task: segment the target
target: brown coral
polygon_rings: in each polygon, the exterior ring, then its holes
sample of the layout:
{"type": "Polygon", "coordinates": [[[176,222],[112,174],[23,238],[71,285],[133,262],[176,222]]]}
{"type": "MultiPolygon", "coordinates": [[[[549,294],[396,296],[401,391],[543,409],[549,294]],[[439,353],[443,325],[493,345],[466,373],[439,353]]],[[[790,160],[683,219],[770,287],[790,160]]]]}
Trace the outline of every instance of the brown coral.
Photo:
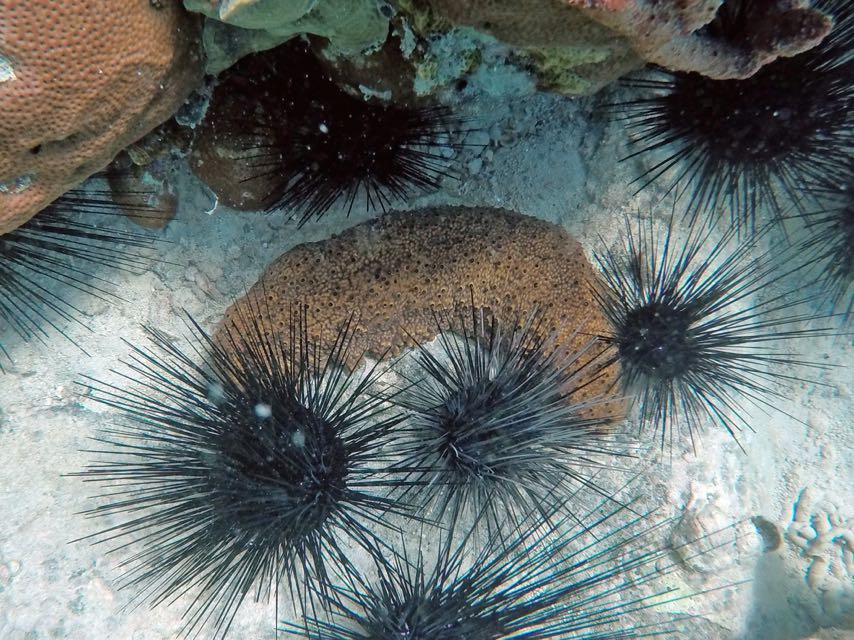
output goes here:
{"type": "MultiPolygon", "coordinates": [[[[414,340],[429,341],[437,332],[433,311],[453,312],[468,300],[472,289],[477,301],[504,323],[516,323],[537,308],[542,309],[561,349],[576,350],[588,343],[590,336],[605,333],[606,325],[592,294],[596,276],[579,243],[561,227],[507,210],[484,208],[441,207],[410,212],[390,213],[350,229],[331,239],[296,246],[275,260],[245,297],[234,303],[226,313],[224,324],[245,332],[244,322],[259,307],[262,311],[261,326],[286,328],[292,304],[307,304],[315,340],[332,341],[341,322],[353,311],[359,312],[352,353],[381,354],[388,350],[395,355],[414,340]],[[267,304],[253,305],[260,298],[267,304]]],[[[577,395],[580,401],[613,391],[617,373],[615,365],[577,395]]]]}
{"type": "Polygon", "coordinates": [[[198,54],[198,21],[183,10],[178,2],[153,3],[148,0],[115,0],[60,2],[29,2],[21,0],[0,0],[0,65],[5,64],[6,73],[0,74],[0,201],[0,235],[19,226],[61,194],[108,164],[117,152],[172,115],[201,78],[202,64],[198,54]]]}
{"type": "Polygon", "coordinates": [[[749,77],[762,66],[781,56],[791,56],[811,48],[820,42],[830,30],[831,22],[827,16],[793,0],[770,0],[756,5],[762,8],[751,22],[751,31],[743,34],[739,42],[726,41],[709,34],[704,28],[712,22],[724,0],[527,0],[429,0],[430,8],[453,23],[469,25],[491,33],[501,40],[515,46],[587,46],[605,41],[597,28],[606,27],[615,48],[613,61],[629,64],[629,57],[619,48],[628,46],[641,59],[678,71],[694,71],[717,79],[749,77]]]}

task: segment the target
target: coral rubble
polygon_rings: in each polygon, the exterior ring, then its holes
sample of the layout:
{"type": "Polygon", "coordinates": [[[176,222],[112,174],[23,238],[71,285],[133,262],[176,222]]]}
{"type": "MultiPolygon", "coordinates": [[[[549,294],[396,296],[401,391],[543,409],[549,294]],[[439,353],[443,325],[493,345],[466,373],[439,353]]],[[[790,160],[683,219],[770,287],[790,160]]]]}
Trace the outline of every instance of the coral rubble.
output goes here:
{"type": "Polygon", "coordinates": [[[11,71],[0,84],[0,219],[0,235],[21,225],[57,197],[107,165],[122,148],[126,147],[172,115],[200,80],[203,65],[197,48],[198,22],[174,3],[154,3],[147,0],[103,0],[99,2],[22,2],[0,0],[0,55],[10,61],[11,71]]]}

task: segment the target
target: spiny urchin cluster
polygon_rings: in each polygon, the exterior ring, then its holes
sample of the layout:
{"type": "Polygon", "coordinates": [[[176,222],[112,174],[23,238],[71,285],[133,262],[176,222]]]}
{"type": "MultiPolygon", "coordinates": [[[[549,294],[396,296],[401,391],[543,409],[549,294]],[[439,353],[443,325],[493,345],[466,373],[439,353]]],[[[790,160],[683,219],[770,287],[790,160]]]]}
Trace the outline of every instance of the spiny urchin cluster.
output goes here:
{"type": "MultiPolygon", "coordinates": [[[[822,328],[801,328],[813,316],[799,309],[810,300],[783,281],[803,267],[779,268],[777,249],[755,250],[769,236],[755,224],[761,208],[783,216],[782,195],[802,206],[804,184],[820,184],[850,157],[852,142],[849,8],[837,0],[824,0],[837,21],[830,38],[813,51],[777,61],[746,80],[709,80],[694,74],[663,72],[666,79],[634,82],[661,94],[619,105],[647,153],[675,144],[675,150],[646,174],[649,184],[674,168],[677,191],[689,191],[689,224],[682,242],[672,221],[663,238],[646,228],[628,229],[624,245],[598,254],[604,282],[595,293],[611,329],[574,354],[551,342],[544,313],[536,312],[506,327],[473,301],[460,316],[435,315],[439,346],[415,345],[416,374],[391,395],[375,389],[385,365],[348,373],[354,320],[343,323],[331,345],[313,341],[304,308],[293,310],[286,327],[265,327],[261,304],[213,340],[191,319],[195,347],[184,351],[155,329],[147,329],[154,349],[135,347],[122,384],[88,380],[87,393],[123,415],[124,423],[98,436],[97,460],[77,475],[106,487],[89,515],[110,522],[90,539],[140,545],[123,565],[123,585],[136,587],[139,599],[157,605],[190,594],[183,632],[225,637],[246,598],[278,600],[283,588],[304,617],[283,630],[313,640],[598,640],[675,634],[680,620],[634,627],[629,615],[678,598],[665,588],[649,596],[628,594],[678,568],[670,548],[651,539],[661,524],[645,525],[647,513],[616,527],[610,521],[631,509],[599,485],[595,472],[612,467],[617,451],[608,432],[620,413],[620,393],[576,403],[574,396],[608,366],[619,366],[624,390],[637,396],[642,421],[658,430],[663,444],[683,427],[691,438],[709,420],[735,436],[748,425],[742,404],[773,408],[779,379],[801,380],[797,372],[771,373],[770,366],[817,365],[777,344],[828,332],[822,328]],[[403,529],[415,523],[424,538],[439,530],[435,556],[403,539],[403,529]],[[590,489],[607,499],[599,511],[580,513],[572,498],[590,489]],[[727,206],[732,226],[716,241],[706,223],[727,206]],[[351,550],[356,549],[374,566],[364,574],[351,550]],[[388,542],[389,530],[402,538],[399,548],[388,542]]],[[[267,141],[252,147],[255,178],[270,179],[267,208],[294,208],[301,223],[324,214],[342,197],[349,212],[362,194],[368,209],[385,206],[418,188],[435,187],[445,174],[443,134],[459,124],[444,107],[404,107],[371,102],[346,94],[329,79],[303,42],[288,44],[289,65],[277,69],[261,110],[247,111],[247,135],[267,141]]],[[[806,246],[828,264],[826,281],[839,300],[850,283],[850,193],[839,191],[842,208],[825,209],[810,222],[820,230],[806,246]]],[[[737,0],[726,4],[710,29],[731,40],[753,15],[757,0],[737,0]]]]}
{"type": "Polygon", "coordinates": [[[122,414],[122,423],[98,436],[97,460],[77,475],[106,487],[88,516],[111,519],[105,529],[89,538],[127,545],[135,537],[140,548],[122,563],[122,585],[137,588],[137,598],[156,606],[192,592],[183,632],[194,636],[210,629],[215,637],[225,638],[241,603],[249,597],[277,600],[283,586],[305,621],[288,628],[309,638],[483,638],[598,638],[616,625],[616,637],[635,638],[670,630],[670,625],[633,628],[623,618],[661,602],[642,596],[621,603],[622,593],[657,579],[667,548],[648,542],[645,518],[596,485],[584,471],[588,455],[608,451],[600,441],[607,420],[583,415],[597,403],[568,403],[585,367],[599,367],[591,352],[563,356],[536,332],[541,328],[536,314],[520,327],[502,329],[471,308],[471,323],[441,325],[446,360],[418,352],[432,380],[422,393],[414,391],[415,380],[392,394],[375,387],[382,365],[375,364],[362,374],[348,373],[338,364],[348,361],[353,322],[344,323],[331,346],[312,342],[305,310],[295,310],[284,333],[270,333],[258,318],[262,303],[212,340],[190,319],[196,343],[192,350],[181,349],[157,330],[147,330],[155,349],[135,347],[120,384],[86,380],[87,394],[122,414]],[[413,513],[409,506],[431,502],[447,483],[473,517],[464,518],[459,508],[441,522],[447,533],[431,569],[424,564],[425,555],[389,544],[389,530],[401,537],[415,525],[427,536],[437,523],[413,513]],[[430,446],[457,432],[460,426],[463,438],[453,448],[471,464],[463,474],[439,452],[420,457],[411,439],[430,446]],[[592,486],[607,499],[592,513],[572,504],[578,492],[592,486]],[[351,550],[355,546],[373,563],[377,578],[367,579],[351,550]],[[603,526],[624,510],[633,514],[629,525],[603,526]],[[456,406],[467,419],[447,422],[441,410],[456,406]],[[496,523],[481,537],[477,522],[492,517],[496,523]],[[453,342],[447,331],[462,331],[461,342],[453,342]]]}

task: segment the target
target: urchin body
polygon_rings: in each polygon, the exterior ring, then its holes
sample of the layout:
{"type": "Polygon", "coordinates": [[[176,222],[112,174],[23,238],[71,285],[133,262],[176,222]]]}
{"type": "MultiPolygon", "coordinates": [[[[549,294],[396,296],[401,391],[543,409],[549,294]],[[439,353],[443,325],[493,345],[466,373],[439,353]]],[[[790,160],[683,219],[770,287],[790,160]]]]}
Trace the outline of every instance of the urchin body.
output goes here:
{"type": "Polygon", "coordinates": [[[657,234],[650,225],[641,224],[636,233],[627,224],[626,241],[620,248],[605,250],[596,256],[603,273],[603,287],[597,292],[600,304],[612,327],[603,338],[615,347],[624,389],[636,396],[642,424],[654,427],[664,444],[677,427],[686,429],[693,445],[696,430],[707,420],[724,427],[734,438],[747,423],[744,403],[772,408],[770,398],[779,393],[774,386],[779,379],[800,379],[790,369],[797,365],[818,366],[783,348],[787,340],[828,334],[828,327],[801,328],[800,324],[811,317],[806,308],[809,301],[796,287],[774,296],[767,293],[800,269],[795,249],[765,251],[754,255],[755,243],[736,239],[737,230],[733,227],[718,240],[695,224],[682,242],[676,239],[672,221],[664,234],[657,234]],[[776,266],[779,259],[796,265],[782,269],[776,266]],[[769,368],[784,365],[787,371],[778,373],[769,368]]]}
{"type": "MultiPolygon", "coordinates": [[[[537,515],[510,535],[492,535],[474,553],[469,554],[471,531],[457,538],[453,534],[441,535],[435,553],[404,545],[398,553],[379,560],[372,578],[357,574],[338,587],[325,617],[309,615],[301,625],[286,623],[284,630],[299,637],[317,640],[544,640],[552,638],[575,640],[631,639],[678,634],[684,617],[671,614],[667,621],[639,624],[629,615],[692,596],[688,593],[678,594],[658,582],[679,567],[670,555],[674,548],[655,542],[656,530],[669,522],[647,523],[645,515],[630,518],[618,526],[614,521],[621,508],[585,514],[577,527],[555,512],[537,515]],[[632,591],[648,584],[647,596],[632,591]]],[[[726,529],[702,537],[703,551],[691,549],[700,539],[679,546],[678,551],[685,558],[712,551],[732,541],[726,529]]]]}
{"type": "Polygon", "coordinates": [[[192,634],[209,625],[218,637],[224,637],[240,604],[250,594],[266,599],[286,584],[297,606],[312,594],[328,591],[330,566],[344,572],[353,565],[342,544],[347,539],[371,554],[379,553],[384,543],[368,525],[378,523],[384,513],[401,511],[384,497],[383,458],[379,451],[399,417],[382,413],[379,400],[363,396],[376,379],[376,368],[357,380],[338,366],[349,349],[350,325],[342,326],[337,342],[322,347],[309,341],[306,316],[296,311],[286,336],[270,339],[258,326],[241,335],[227,330],[215,344],[193,323],[197,353],[206,356],[201,363],[154,330],[149,331],[156,350],[134,349],[130,373],[144,382],[138,391],[92,381],[89,385],[97,399],[123,413],[126,426],[105,431],[96,453],[104,458],[79,474],[88,481],[118,485],[107,494],[107,503],[88,512],[90,516],[113,516],[119,522],[94,538],[100,540],[143,534],[142,549],[128,561],[122,584],[139,586],[141,596],[156,605],[194,588],[201,592],[187,609],[185,631],[192,634]]]}
{"type": "Polygon", "coordinates": [[[611,464],[606,456],[613,453],[608,440],[609,424],[617,418],[622,404],[610,396],[583,402],[573,401],[573,393],[595,380],[602,370],[604,345],[593,340],[581,352],[565,354],[549,339],[543,314],[536,312],[515,326],[503,326],[473,302],[455,317],[436,317],[440,348],[438,355],[418,344],[417,357],[420,371],[395,401],[409,414],[396,449],[402,458],[394,467],[407,474],[406,497],[419,493],[415,500],[434,517],[456,524],[466,516],[495,530],[517,526],[532,510],[545,512],[580,486],[593,485],[595,471],[611,464]]]}
{"type": "Polygon", "coordinates": [[[261,144],[253,143],[244,151],[252,151],[250,181],[257,180],[269,185],[264,205],[269,209],[293,209],[300,225],[326,214],[340,199],[349,214],[358,198],[363,198],[365,210],[385,210],[393,201],[402,199],[414,192],[438,187],[443,177],[450,174],[443,151],[458,146],[450,141],[450,134],[460,130],[461,122],[446,107],[400,105],[348,94],[331,80],[305,43],[295,41],[280,47],[281,52],[271,56],[270,70],[262,83],[249,81],[250,92],[246,95],[248,122],[233,123],[232,128],[245,129],[252,139],[263,139],[261,144]]]}
{"type": "MultiPolygon", "coordinates": [[[[671,72],[659,69],[648,79],[629,80],[629,86],[653,94],[616,105],[638,149],[628,157],[647,156],[654,158],[653,165],[638,178],[646,186],[664,180],[668,170],[676,174],[667,189],[686,197],[688,215],[713,220],[726,209],[733,224],[752,234],[758,227],[757,215],[768,212],[780,219],[791,202],[803,209],[804,183],[834,175],[850,158],[854,145],[854,71],[849,55],[854,38],[854,16],[844,0],[823,0],[815,5],[833,16],[836,23],[830,35],[818,47],[795,56],[779,58],[748,78],[737,80],[713,80],[695,73],[671,72]]],[[[725,3],[709,29],[736,42],[745,27],[763,7],[755,0],[741,0],[725,3]]]]}

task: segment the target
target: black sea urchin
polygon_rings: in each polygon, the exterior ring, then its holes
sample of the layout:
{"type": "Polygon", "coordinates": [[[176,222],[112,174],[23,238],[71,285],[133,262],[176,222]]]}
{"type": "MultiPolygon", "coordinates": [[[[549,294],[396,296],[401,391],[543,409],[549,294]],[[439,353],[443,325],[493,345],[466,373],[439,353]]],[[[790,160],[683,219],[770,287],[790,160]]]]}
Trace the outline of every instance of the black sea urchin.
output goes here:
{"type": "Polygon", "coordinates": [[[488,318],[473,302],[467,311],[460,310],[457,318],[436,316],[439,351],[438,355],[423,345],[416,346],[419,372],[395,400],[410,416],[399,431],[395,447],[401,458],[394,468],[408,475],[404,493],[420,492],[421,506],[435,510],[431,517],[456,523],[464,513],[477,519],[482,517],[490,530],[518,525],[527,514],[538,508],[545,513],[579,486],[595,486],[595,472],[609,465],[604,456],[612,452],[608,437],[608,424],[616,419],[622,403],[614,398],[578,399],[601,372],[603,345],[594,339],[579,353],[565,354],[549,339],[542,313],[535,312],[519,326],[501,326],[494,317],[488,318]]]}
{"type": "Polygon", "coordinates": [[[438,187],[442,177],[450,175],[442,151],[457,147],[448,136],[462,125],[446,107],[397,105],[350,95],[333,82],[305,43],[296,41],[287,44],[271,63],[265,83],[256,85],[251,90],[264,96],[251,121],[250,134],[267,142],[254,148],[255,157],[251,159],[257,177],[272,185],[265,201],[269,209],[294,208],[300,224],[324,214],[343,196],[348,214],[360,194],[364,196],[366,209],[386,209],[392,200],[403,199],[414,191],[438,187]]]}
{"type": "MultiPolygon", "coordinates": [[[[135,250],[151,245],[151,238],[142,233],[118,230],[103,222],[114,222],[117,216],[125,215],[108,192],[72,191],[62,197],[22,226],[10,233],[0,236],[0,356],[10,357],[2,339],[3,334],[14,333],[22,340],[43,339],[50,328],[67,337],[61,324],[68,322],[81,323],[79,309],[75,306],[70,293],[77,292],[101,298],[119,298],[114,288],[109,282],[95,275],[95,269],[105,268],[133,272],[141,271],[147,262],[135,250]]],[[[4,368],[0,357],[0,372],[4,368]]]]}
{"type": "MultiPolygon", "coordinates": [[[[697,74],[655,69],[653,78],[629,80],[630,87],[655,94],[615,105],[638,148],[630,157],[650,155],[657,160],[641,177],[643,188],[662,179],[671,169],[677,173],[669,189],[688,196],[688,214],[715,219],[726,208],[733,224],[748,233],[757,229],[757,214],[765,209],[778,218],[788,206],[781,196],[802,207],[803,184],[834,175],[854,151],[854,5],[848,0],[819,0],[813,5],[833,16],[835,24],[828,38],[814,49],[790,58],[779,58],[745,80],[713,80],[697,74]]],[[[738,43],[746,24],[754,24],[765,0],[727,0],[708,29],[719,37],[738,43]]]]}
{"type": "Polygon", "coordinates": [[[335,597],[325,599],[331,615],[325,620],[309,615],[302,626],[287,624],[283,629],[293,635],[314,640],[611,640],[662,636],[673,637],[687,616],[672,616],[667,622],[636,623],[633,614],[697,594],[677,594],[675,589],[662,586],[659,581],[677,568],[676,557],[692,558],[730,543],[733,538],[722,531],[674,548],[654,541],[659,528],[671,523],[645,524],[641,515],[620,526],[612,522],[620,509],[588,519],[588,527],[573,527],[546,516],[531,522],[508,539],[495,535],[472,557],[467,557],[467,539],[457,544],[449,536],[439,540],[435,558],[428,561],[420,548],[416,555],[406,550],[377,562],[376,578],[348,577],[343,585],[335,586],[335,597]]]}
{"type": "Polygon", "coordinates": [[[849,171],[849,183],[844,187],[829,184],[811,187],[813,191],[821,200],[823,205],[819,211],[803,216],[807,224],[808,239],[804,242],[804,253],[809,259],[821,265],[824,271],[821,283],[831,304],[837,308],[841,308],[843,317],[847,320],[853,317],[854,305],[854,177],[854,171],[849,171]]]}
{"type": "Polygon", "coordinates": [[[723,426],[734,437],[747,422],[740,398],[755,405],[777,408],[765,396],[779,395],[773,384],[781,380],[800,380],[792,370],[793,365],[819,366],[785,350],[784,341],[829,333],[825,328],[798,328],[799,323],[812,319],[809,313],[796,311],[811,300],[791,290],[779,294],[772,289],[804,265],[783,269],[774,267],[780,262],[798,262],[792,248],[781,252],[771,248],[754,256],[755,242],[745,239],[737,240],[735,227],[717,241],[711,240],[712,231],[693,226],[683,244],[677,244],[672,220],[662,243],[650,226],[641,224],[636,236],[628,227],[625,246],[597,254],[596,259],[603,273],[604,285],[596,295],[612,327],[609,335],[602,337],[615,347],[625,390],[637,394],[642,424],[652,424],[660,434],[663,447],[668,433],[672,444],[673,426],[686,428],[694,445],[694,432],[705,418],[723,426]],[[767,371],[769,364],[784,367],[784,371],[767,371]]]}
{"type": "Polygon", "coordinates": [[[109,502],[85,512],[91,517],[110,518],[110,526],[93,538],[104,541],[140,536],[142,549],[121,564],[126,570],[121,585],[139,587],[141,597],[156,606],[194,589],[198,592],[187,609],[184,633],[195,636],[207,625],[224,638],[242,601],[252,592],[256,600],[278,598],[279,586],[286,581],[295,604],[312,605],[304,596],[328,591],[330,565],[345,572],[352,567],[352,544],[373,555],[385,545],[369,526],[383,524],[383,515],[401,511],[381,494],[389,482],[381,470],[385,461],[379,450],[400,418],[383,412],[382,399],[366,395],[380,371],[376,365],[361,376],[346,372],[336,364],[346,361],[352,336],[351,322],[342,325],[334,344],[319,345],[309,340],[305,313],[295,311],[284,339],[268,336],[254,316],[243,320],[243,334],[229,328],[216,343],[191,321],[196,343],[193,352],[183,351],[157,330],[148,329],[155,351],[134,347],[125,380],[140,383],[134,390],[95,380],[86,381],[96,400],[123,413],[126,423],[96,438],[103,446],[92,452],[104,457],[79,473],[86,481],[109,484],[101,495],[109,502]],[[200,364],[192,354],[206,356],[200,364]]]}

